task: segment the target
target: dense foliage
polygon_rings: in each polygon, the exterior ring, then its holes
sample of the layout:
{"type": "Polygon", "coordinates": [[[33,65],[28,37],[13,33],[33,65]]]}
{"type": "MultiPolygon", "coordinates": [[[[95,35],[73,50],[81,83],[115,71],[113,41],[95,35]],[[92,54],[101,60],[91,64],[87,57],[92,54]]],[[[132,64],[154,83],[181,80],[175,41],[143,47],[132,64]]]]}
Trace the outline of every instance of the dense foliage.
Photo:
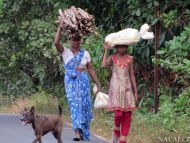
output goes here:
{"type": "Polygon", "coordinates": [[[1,16],[0,34],[1,36],[1,73],[1,82],[5,84],[1,87],[1,91],[5,94],[27,95],[36,90],[36,85],[47,85],[43,88],[48,88],[51,90],[57,84],[61,82],[61,78],[59,78],[58,73],[60,76],[62,70],[59,66],[59,57],[56,52],[53,44],[54,32],[56,28],[54,24],[54,20],[56,19],[55,13],[53,13],[54,8],[52,4],[45,1],[38,2],[34,1],[27,1],[23,0],[18,2],[12,1],[4,1],[3,6],[3,10],[1,16]]]}
{"type": "MultiPolygon", "coordinates": [[[[69,0],[62,1],[58,0],[44,0],[38,1],[30,0],[21,0],[17,1],[9,0],[0,1],[0,82],[3,83],[0,89],[1,94],[8,95],[26,96],[44,89],[47,93],[51,93],[59,97],[64,95],[64,88],[62,87],[64,74],[62,66],[62,61],[61,57],[56,50],[53,41],[58,25],[55,21],[58,20],[57,13],[59,8],[64,9],[73,6],[85,9],[94,16],[98,34],[91,37],[84,37],[82,46],[89,51],[92,57],[92,62],[104,90],[107,91],[107,84],[109,80],[109,69],[105,70],[101,69],[101,60],[103,52],[102,46],[105,36],[109,33],[114,32],[129,27],[138,29],[145,23],[151,24],[151,31],[155,32],[155,24],[159,24],[159,49],[163,46],[161,53],[160,58],[162,58],[162,67],[160,67],[160,80],[159,94],[162,95],[163,92],[174,93],[177,97],[181,92],[176,87],[182,88],[188,86],[188,77],[182,78],[189,74],[188,48],[184,51],[180,50],[180,45],[175,47],[175,50],[171,51],[175,53],[162,53],[169,47],[174,47],[175,43],[179,43],[186,36],[187,40],[189,30],[186,27],[186,32],[180,35],[186,25],[187,26],[190,20],[190,0],[178,0],[174,1],[168,0],[163,1],[145,0],[111,0],[99,1],[81,0],[77,1],[69,0]],[[175,84],[170,84],[169,78],[174,81],[174,75],[179,77],[180,82],[175,84]],[[186,57],[182,64],[175,66],[181,56],[186,57]],[[170,58],[170,68],[165,68],[169,65],[166,63],[168,58],[170,58]],[[158,13],[156,18],[155,9],[158,6],[158,13]],[[170,57],[164,57],[164,54],[170,55],[170,57]],[[178,58],[173,54],[178,53],[178,58]],[[161,76],[164,72],[164,77],[161,76]],[[171,86],[164,86],[169,84],[171,86]],[[174,36],[180,36],[176,38],[174,36]],[[173,39],[175,41],[169,41],[173,39]]],[[[138,44],[129,48],[128,53],[135,57],[135,71],[139,88],[139,94],[142,98],[140,105],[150,108],[154,107],[153,83],[154,79],[154,65],[155,41],[140,40],[138,44]]],[[[61,42],[68,47],[67,37],[63,32],[61,42]]],[[[190,44],[183,41],[182,46],[187,48],[190,44]]]]}
{"type": "Polygon", "coordinates": [[[188,26],[184,27],[183,32],[179,35],[181,36],[174,36],[173,40],[166,42],[166,47],[162,47],[157,53],[161,55],[159,62],[160,65],[166,67],[167,69],[171,69],[171,72],[175,74],[175,81],[177,81],[181,86],[182,87],[188,87],[189,78],[190,74],[190,60],[189,62],[190,54],[189,50],[190,44],[190,38],[189,34],[190,30],[190,23],[188,26]]]}

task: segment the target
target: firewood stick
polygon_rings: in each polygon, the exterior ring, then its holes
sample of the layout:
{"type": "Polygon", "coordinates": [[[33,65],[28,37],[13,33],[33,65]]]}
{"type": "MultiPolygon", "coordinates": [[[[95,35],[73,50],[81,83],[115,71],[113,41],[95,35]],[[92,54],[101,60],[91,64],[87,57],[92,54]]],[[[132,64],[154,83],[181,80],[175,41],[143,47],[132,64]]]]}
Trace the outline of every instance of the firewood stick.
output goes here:
{"type": "Polygon", "coordinates": [[[85,28],[89,31],[93,29],[91,28],[85,28]]]}
{"type": "Polygon", "coordinates": [[[61,22],[61,16],[58,16],[59,21],[61,22]]]}
{"type": "Polygon", "coordinates": [[[88,13],[87,14],[90,19],[94,19],[93,16],[88,13]]]}
{"type": "Polygon", "coordinates": [[[87,24],[86,22],[86,26],[88,26],[88,27],[92,25],[92,22],[88,22],[87,24]]]}
{"type": "Polygon", "coordinates": [[[65,30],[69,33],[71,33],[71,30],[69,29],[65,30]]]}
{"type": "Polygon", "coordinates": [[[62,14],[62,18],[65,23],[73,29],[76,30],[78,30],[78,26],[71,23],[70,20],[63,15],[62,14]]]}
{"type": "Polygon", "coordinates": [[[71,9],[70,12],[72,16],[72,20],[75,25],[77,24],[77,21],[74,13],[71,9]]]}
{"type": "Polygon", "coordinates": [[[74,36],[70,35],[69,34],[69,38],[72,38],[74,36]]]}
{"type": "Polygon", "coordinates": [[[78,11],[82,17],[83,18],[85,19],[88,18],[84,12],[79,8],[77,8],[78,11]]]}
{"type": "Polygon", "coordinates": [[[84,31],[81,33],[84,35],[87,33],[84,31]]]}
{"type": "Polygon", "coordinates": [[[93,34],[89,33],[86,33],[87,36],[91,36],[93,34]]]}
{"type": "Polygon", "coordinates": [[[78,30],[78,33],[81,34],[82,33],[81,30],[78,30]]]}
{"type": "Polygon", "coordinates": [[[80,26],[80,28],[85,28],[86,26],[81,23],[79,24],[80,26]]]}
{"type": "Polygon", "coordinates": [[[79,13],[85,17],[85,18],[90,19],[88,15],[87,13],[86,15],[86,12],[80,8],[78,8],[79,13]]]}
{"type": "Polygon", "coordinates": [[[71,8],[74,13],[77,20],[77,21],[82,19],[79,13],[75,7],[73,5],[71,8]]]}
{"type": "Polygon", "coordinates": [[[70,20],[75,26],[77,23],[74,13],[71,11],[73,10],[67,9],[64,11],[65,14],[70,20]]]}
{"type": "Polygon", "coordinates": [[[60,16],[62,17],[63,13],[61,9],[58,10],[60,16]]]}

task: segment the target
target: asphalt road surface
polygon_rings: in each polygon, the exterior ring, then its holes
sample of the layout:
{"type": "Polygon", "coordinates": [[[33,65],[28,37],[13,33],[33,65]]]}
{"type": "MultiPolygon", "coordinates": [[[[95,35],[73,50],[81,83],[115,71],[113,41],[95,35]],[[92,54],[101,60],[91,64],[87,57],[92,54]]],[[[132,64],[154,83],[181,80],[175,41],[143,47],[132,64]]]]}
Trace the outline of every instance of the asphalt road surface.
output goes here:
{"type": "MultiPolygon", "coordinates": [[[[35,138],[35,137],[34,133],[29,125],[23,126],[22,125],[21,120],[20,122],[21,115],[14,115],[4,114],[0,114],[0,143],[32,143],[32,142],[35,138]]],[[[73,141],[74,133],[71,126],[65,123],[63,125],[62,137],[63,143],[89,143],[108,143],[108,142],[96,136],[92,135],[91,136],[91,140],[89,141],[82,141],[76,142],[78,141],[73,141]]],[[[51,133],[48,133],[42,137],[42,142],[45,143],[57,143],[57,141],[51,133]]]]}

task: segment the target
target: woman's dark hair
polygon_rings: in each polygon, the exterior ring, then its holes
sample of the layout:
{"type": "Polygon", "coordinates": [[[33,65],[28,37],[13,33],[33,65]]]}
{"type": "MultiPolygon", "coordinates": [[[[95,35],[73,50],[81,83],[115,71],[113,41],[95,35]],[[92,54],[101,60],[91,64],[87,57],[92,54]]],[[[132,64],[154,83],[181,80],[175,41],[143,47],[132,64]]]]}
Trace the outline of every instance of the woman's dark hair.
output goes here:
{"type": "Polygon", "coordinates": [[[69,37],[69,41],[70,40],[73,38],[80,38],[81,40],[81,37],[79,36],[75,37],[69,37]]]}

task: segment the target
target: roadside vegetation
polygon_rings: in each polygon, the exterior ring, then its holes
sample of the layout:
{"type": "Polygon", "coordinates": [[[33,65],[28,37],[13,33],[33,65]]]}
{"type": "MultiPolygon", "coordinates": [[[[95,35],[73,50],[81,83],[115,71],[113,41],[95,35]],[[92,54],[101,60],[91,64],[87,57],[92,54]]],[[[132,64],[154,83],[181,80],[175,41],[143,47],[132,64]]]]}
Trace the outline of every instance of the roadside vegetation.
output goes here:
{"type": "MultiPolygon", "coordinates": [[[[127,141],[130,143],[161,143],[159,138],[174,137],[188,137],[190,128],[186,119],[188,117],[186,114],[180,115],[174,113],[174,109],[170,107],[174,105],[167,100],[161,107],[164,111],[166,110],[167,112],[164,112],[157,115],[151,114],[153,115],[147,114],[142,114],[141,110],[136,111],[133,113],[133,117],[131,127],[127,141]]],[[[58,99],[51,95],[43,92],[42,93],[38,93],[31,96],[30,97],[18,98],[15,99],[10,97],[0,95],[0,113],[9,114],[21,114],[24,110],[24,106],[29,110],[34,105],[36,114],[40,114],[44,115],[55,114],[58,112],[58,107],[59,103],[58,99]]],[[[111,140],[111,136],[113,128],[113,113],[102,110],[93,109],[94,119],[91,123],[91,132],[96,135],[108,141],[111,140]]],[[[66,123],[71,124],[69,109],[66,103],[62,105],[63,109],[63,113],[62,120],[66,123]]]]}

